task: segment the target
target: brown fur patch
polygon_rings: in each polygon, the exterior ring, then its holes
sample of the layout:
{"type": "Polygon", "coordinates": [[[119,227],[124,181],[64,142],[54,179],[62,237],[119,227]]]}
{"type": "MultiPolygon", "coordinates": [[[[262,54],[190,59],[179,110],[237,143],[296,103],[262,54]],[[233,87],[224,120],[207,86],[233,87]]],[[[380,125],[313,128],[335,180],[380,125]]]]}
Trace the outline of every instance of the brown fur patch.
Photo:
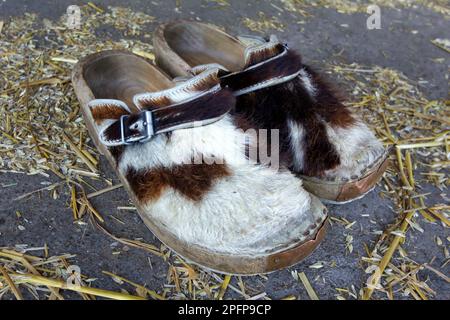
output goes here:
{"type": "Polygon", "coordinates": [[[257,130],[259,128],[256,128],[254,123],[243,115],[244,114],[239,114],[233,113],[232,116],[233,116],[232,119],[233,123],[236,127],[241,129],[245,131],[249,129],[255,129],[257,130]]]}
{"type": "Polygon", "coordinates": [[[96,124],[100,124],[103,121],[107,119],[119,119],[122,115],[126,115],[130,113],[127,111],[120,107],[113,105],[101,105],[92,108],[91,111],[96,124]]]}
{"type": "Polygon", "coordinates": [[[140,201],[145,202],[156,200],[166,188],[171,187],[192,201],[200,201],[203,197],[212,187],[215,181],[230,174],[228,167],[224,164],[191,164],[179,165],[169,168],[160,168],[148,170],[140,170],[128,169],[126,177],[132,189],[140,201]]]}
{"type": "Polygon", "coordinates": [[[280,147],[280,159],[290,159],[286,162],[292,163],[293,159],[289,130],[286,122],[291,119],[303,126],[305,130],[305,136],[303,142],[303,147],[305,148],[304,167],[301,173],[311,176],[320,176],[327,170],[334,168],[340,164],[339,156],[333,145],[328,139],[325,126],[320,113],[316,110],[317,105],[314,100],[303,86],[300,78],[295,78],[291,82],[263,89],[244,95],[237,97],[236,110],[239,114],[243,114],[246,119],[250,119],[254,122],[256,127],[270,129],[279,129],[280,147]]]}
{"type": "Polygon", "coordinates": [[[339,91],[327,80],[323,78],[314,70],[308,66],[304,66],[304,68],[311,76],[312,82],[317,89],[315,97],[317,104],[316,110],[324,119],[327,122],[332,126],[345,128],[354,124],[355,120],[350,111],[342,102],[344,98],[343,94],[339,91]]]}

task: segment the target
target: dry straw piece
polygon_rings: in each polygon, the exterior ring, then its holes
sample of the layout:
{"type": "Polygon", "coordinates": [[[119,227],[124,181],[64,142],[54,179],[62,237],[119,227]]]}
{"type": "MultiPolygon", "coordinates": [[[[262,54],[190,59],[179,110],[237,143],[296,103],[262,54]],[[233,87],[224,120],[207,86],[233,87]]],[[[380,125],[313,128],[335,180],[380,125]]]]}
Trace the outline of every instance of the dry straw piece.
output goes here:
{"type": "MultiPolygon", "coordinates": [[[[25,297],[21,293],[27,291],[28,294],[37,298],[42,296],[38,292],[44,292],[49,300],[64,300],[64,292],[68,291],[73,291],[77,293],[84,299],[92,299],[98,297],[121,300],[144,300],[146,296],[138,296],[91,287],[86,285],[87,280],[91,283],[87,277],[83,275],[79,275],[80,283],[74,284],[67,279],[72,275],[69,273],[70,266],[67,261],[75,256],[70,255],[66,255],[47,257],[42,257],[31,255],[21,252],[16,249],[4,248],[0,248],[0,284],[4,283],[0,288],[0,298],[10,290],[16,298],[21,300],[25,297]]],[[[146,291],[152,297],[160,297],[157,293],[142,286],[132,283],[134,286],[146,291]]],[[[22,248],[25,252],[34,251],[42,251],[47,252],[47,246],[40,248],[22,248]]]]}
{"type": "Polygon", "coordinates": [[[302,272],[298,274],[298,277],[302,283],[306,290],[311,300],[319,300],[319,299],[313,288],[310,283],[305,273],[303,272],[302,272]]]}

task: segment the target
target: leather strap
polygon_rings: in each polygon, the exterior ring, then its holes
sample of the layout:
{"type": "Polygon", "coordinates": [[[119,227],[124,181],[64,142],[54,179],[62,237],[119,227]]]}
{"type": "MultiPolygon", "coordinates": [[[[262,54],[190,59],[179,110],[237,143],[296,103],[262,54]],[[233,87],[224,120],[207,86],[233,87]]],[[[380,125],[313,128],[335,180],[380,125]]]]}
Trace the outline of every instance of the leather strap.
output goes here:
{"type": "Polygon", "coordinates": [[[239,96],[245,94],[258,90],[287,82],[293,79],[299,75],[301,71],[302,65],[300,57],[294,54],[288,50],[287,46],[280,44],[283,48],[281,53],[264,61],[251,66],[241,71],[232,73],[225,74],[220,77],[222,86],[228,87],[234,92],[235,96],[239,96]]]}
{"type": "Polygon", "coordinates": [[[152,110],[148,109],[139,113],[121,116],[120,119],[115,121],[101,132],[100,136],[101,142],[108,146],[114,146],[131,144],[139,142],[143,143],[148,141],[155,135],[176,130],[208,125],[217,121],[227,114],[234,105],[234,100],[231,92],[224,90],[217,86],[212,90],[189,101],[183,102],[152,110]]]}
{"type": "Polygon", "coordinates": [[[211,68],[218,68],[222,87],[227,87],[231,89],[236,97],[251,92],[290,81],[300,74],[302,67],[302,62],[300,56],[289,50],[288,45],[279,43],[275,36],[264,42],[259,38],[255,38],[262,43],[251,46],[246,49],[245,58],[245,64],[249,66],[240,71],[232,72],[217,64],[209,64],[196,66],[190,70],[194,76],[211,68]],[[251,60],[257,59],[259,54],[261,61],[251,65],[251,60]],[[269,53],[273,55],[267,59],[263,57],[269,53]],[[279,52],[274,55],[273,52],[279,52]]]}
{"type": "Polygon", "coordinates": [[[111,118],[107,118],[108,122],[103,125],[103,129],[99,132],[101,142],[107,146],[115,146],[146,142],[155,135],[176,130],[208,125],[217,121],[226,115],[235,104],[235,98],[231,91],[220,86],[217,69],[208,71],[173,88],[158,92],[146,93],[136,95],[133,100],[136,106],[141,108],[142,112],[130,114],[129,109],[121,100],[93,100],[89,104],[92,109],[101,106],[103,101],[109,105],[123,111],[120,117],[116,116],[111,112],[111,118]]]}

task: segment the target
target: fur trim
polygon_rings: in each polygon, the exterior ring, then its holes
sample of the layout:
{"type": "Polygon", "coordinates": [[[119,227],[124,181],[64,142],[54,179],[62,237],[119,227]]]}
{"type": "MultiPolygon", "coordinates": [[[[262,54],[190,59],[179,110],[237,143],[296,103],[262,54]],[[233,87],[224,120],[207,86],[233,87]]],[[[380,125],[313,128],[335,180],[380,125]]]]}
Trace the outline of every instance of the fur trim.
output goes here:
{"type": "Polygon", "coordinates": [[[105,120],[108,119],[119,119],[122,115],[126,115],[130,113],[123,109],[116,106],[110,105],[106,105],[104,106],[97,107],[93,109],[92,110],[92,114],[94,119],[97,124],[99,124],[105,120]]]}
{"type": "Polygon", "coordinates": [[[290,154],[292,155],[293,159],[291,162],[292,167],[295,172],[302,172],[304,167],[305,151],[303,146],[305,139],[305,131],[302,125],[291,119],[288,119],[287,121],[290,137],[290,144],[291,150],[290,154]]]}
{"type": "Polygon", "coordinates": [[[138,107],[142,109],[150,109],[150,110],[168,106],[192,99],[201,94],[210,91],[219,85],[218,69],[209,69],[186,81],[181,83],[173,88],[157,92],[150,92],[136,95],[133,100],[138,107]]]}
{"type": "MultiPolygon", "coordinates": [[[[207,64],[198,65],[194,67],[192,67],[189,71],[189,73],[194,76],[196,76],[202,73],[211,69],[216,69],[221,70],[227,72],[229,72],[229,70],[222,65],[217,63],[209,63],[207,64]]],[[[186,78],[184,78],[185,80],[186,82],[186,78]]]]}
{"type": "Polygon", "coordinates": [[[201,159],[215,159],[216,163],[239,164],[247,163],[247,159],[245,156],[245,137],[243,132],[235,127],[230,116],[227,114],[224,118],[211,125],[173,131],[169,137],[165,135],[156,135],[149,141],[143,144],[128,145],[125,149],[118,167],[125,175],[129,166],[137,170],[152,168],[168,167],[185,164],[191,164],[193,160],[197,163],[202,163],[201,159]]]}
{"type": "MultiPolygon", "coordinates": [[[[88,105],[91,111],[98,134],[100,137],[104,137],[106,132],[112,124],[113,125],[123,115],[127,115],[131,112],[129,108],[123,101],[114,99],[96,99],[89,102],[88,105]]],[[[117,160],[120,156],[122,148],[110,146],[113,157],[117,160]]]]}
{"type": "Polygon", "coordinates": [[[130,109],[123,101],[114,99],[96,99],[89,102],[88,106],[90,109],[95,122],[98,126],[102,126],[103,122],[106,120],[115,120],[119,119],[122,115],[126,115],[130,113],[130,109]]]}
{"type": "Polygon", "coordinates": [[[276,36],[271,36],[270,41],[260,44],[247,47],[245,51],[245,68],[247,68],[258,63],[265,61],[279,54],[284,50],[284,45],[280,44],[276,36]]]}

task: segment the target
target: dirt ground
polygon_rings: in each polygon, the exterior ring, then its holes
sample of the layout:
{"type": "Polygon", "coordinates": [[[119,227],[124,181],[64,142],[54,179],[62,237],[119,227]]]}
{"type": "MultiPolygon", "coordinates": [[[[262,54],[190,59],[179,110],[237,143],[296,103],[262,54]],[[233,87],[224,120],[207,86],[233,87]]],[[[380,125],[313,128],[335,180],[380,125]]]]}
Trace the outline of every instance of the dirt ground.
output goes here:
{"type": "MultiPolygon", "coordinates": [[[[285,10],[281,1],[214,1],[198,0],[164,1],[117,1],[96,0],[94,4],[105,9],[109,6],[123,6],[155,16],[156,20],[147,26],[144,34],[151,33],[159,22],[180,18],[195,19],[217,24],[234,34],[253,34],[242,21],[244,17],[258,18],[259,12],[275,17],[283,25],[282,30],[270,29],[265,32],[275,34],[301,53],[306,62],[320,68],[326,63],[333,62],[349,64],[355,62],[364,66],[380,66],[398,70],[414,81],[429,99],[448,99],[448,83],[449,53],[433,45],[429,40],[449,37],[450,21],[433,9],[421,6],[411,7],[381,7],[381,30],[367,30],[366,25],[366,12],[340,13],[334,8],[305,6],[306,15],[285,10]]],[[[40,188],[59,179],[54,175],[48,176],[0,172],[0,247],[24,244],[34,248],[48,244],[51,256],[68,253],[77,255],[70,262],[79,266],[82,272],[95,280],[93,286],[116,291],[123,287],[101,271],[109,271],[141,284],[160,293],[167,283],[168,262],[147,252],[119,244],[91,225],[87,219],[83,225],[73,223],[72,212],[68,204],[70,197],[68,188],[56,201],[43,192],[18,201],[12,200],[17,196],[40,188]],[[22,217],[15,215],[18,210],[22,217]]],[[[396,219],[390,199],[380,196],[378,187],[363,199],[341,206],[329,205],[330,216],[357,222],[350,228],[338,223],[333,223],[323,243],[314,253],[301,263],[289,269],[273,273],[266,277],[256,276],[243,279],[253,295],[266,291],[268,298],[277,299],[292,295],[300,299],[309,299],[304,286],[292,277],[291,271],[305,272],[320,299],[335,299],[340,292],[336,288],[360,291],[368,277],[360,257],[366,256],[364,244],[371,248],[380,236],[374,230],[384,230],[396,219]],[[346,240],[350,234],[353,238],[353,251],[349,252],[346,240]],[[311,268],[321,261],[323,268],[311,268]]],[[[134,211],[117,210],[117,206],[130,206],[128,198],[122,188],[92,199],[93,206],[104,215],[108,229],[115,234],[132,239],[136,238],[160,246],[159,242],[148,230],[134,211]],[[123,224],[112,217],[120,219],[123,224]]],[[[440,223],[428,223],[421,217],[417,217],[423,231],[409,230],[403,246],[410,258],[420,264],[428,263],[448,276],[450,271],[442,246],[436,245],[436,236],[442,239],[445,247],[449,245],[449,230],[440,223]]],[[[59,20],[70,4],[82,4],[82,1],[49,1],[2,0],[0,4],[0,20],[7,21],[12,18],[22,16],[25,12],[36,13],[42,19],[59,20]]],[[[450,299],[450,284],[435,273],[425,268],[418,277],[434,290],[433,299],[450,299]]],[[[448,196],[448,189],[440,190],[431,185],[424,185],[424,191],[432,193],[428,198],[429,203],[444,203],[443,194],[448,196]]],[[[97,29],[98,42],[108,39],[116,40],[124,36],[106,25],[97,29]]],[[[118,184],[117,177],[102,157],[99,165],[103,176],[118,184]]],[[[396,299],[413,299],[400,291],[394,294],[396,299]]],[[[236,292],[228,290],[224,298],[240,298],[236,292]]],[[[386,294],[376,292],[373,298],[386,299],[386,294]]],[[[344,83],[343,90],[351,92],[351,83],[344,83]]],[[[151,41],[142,34],[135,37],[143,41],[151,41]]],[[[236,285],[237,278],[233,278],[231,283],[236,285]]],[[[14,298],[8,294],[4,298],[14,298]]]]}

